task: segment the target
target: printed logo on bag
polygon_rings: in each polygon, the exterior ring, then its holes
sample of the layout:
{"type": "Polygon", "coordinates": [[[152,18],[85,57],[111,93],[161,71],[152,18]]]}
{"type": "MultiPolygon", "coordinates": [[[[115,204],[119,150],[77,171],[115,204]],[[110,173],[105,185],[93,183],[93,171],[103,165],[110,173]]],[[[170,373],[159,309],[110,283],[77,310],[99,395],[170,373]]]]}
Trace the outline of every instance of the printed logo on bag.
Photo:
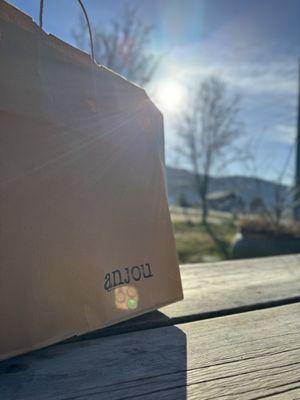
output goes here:
{"type": "Polygon", "coordinates": [[[153,277],[150,264],[146,262],[146,264],[137,265],[130,267],[126,267],[121,269],[117,269],[111,272],[105,274],[104,289],[108,292],[117,287],[123,285],[127,285],[135,281],[139,281],[142,279],[147,279],[153,277]]]}
{"type": "Polygon", "coordinates": [[[117,309],[122,310],[133,310],[137,308],[138,307],[139,299],[138,289],[133,286],[129,285],[128,285],[118,287],[114,290],[115,300],[115,305],[117,309]]]}

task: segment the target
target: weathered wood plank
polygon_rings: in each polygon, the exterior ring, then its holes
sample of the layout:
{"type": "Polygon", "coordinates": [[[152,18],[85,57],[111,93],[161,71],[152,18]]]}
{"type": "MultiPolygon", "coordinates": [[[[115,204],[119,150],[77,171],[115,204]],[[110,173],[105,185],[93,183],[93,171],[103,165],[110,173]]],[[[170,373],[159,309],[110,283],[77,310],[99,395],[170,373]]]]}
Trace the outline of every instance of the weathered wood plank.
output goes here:
{"type": "MultiPolygon", "coordinates": [[[[161,308],[159,312],[154,312],[83,336],[79,339],[91,338],[105,336],[154,327],[170,325],[175,323],[233,313],[250,309],[256,309],[274,305],[288,303],[288,299],[294,300],[300,300],[300,255],[295,255],[247,260],[240,260],[214,263],[180,266],[184,292],[184,300],[166,307],[161,308]]],[[[71,340],[78,340],[77,337],[71,340]]]]}
{"type": "Polygon", "coordinates": [[[295,255],[254,259],[230,261],[207,264],[189,265],[181,267],[184,293],[185,300],[163,308],[160,310],[170,318],[181,316],[234,308],[247,305],[263,303],[295,297],[300,295],[300,255],[295,255]]]}
{"type": "Polygon", "coordinates": [[[203,321],[136,332],[55,346],[0,363],[0,400],[67,400],[99,399],[104,400],[137,399],[141,397],[145,400],[170,399],[219,399],[223,398],[243,400],[251,400],[264,398],[285,399],[300,399],[300,303],[292,305],[278,307],[203,321]]]}

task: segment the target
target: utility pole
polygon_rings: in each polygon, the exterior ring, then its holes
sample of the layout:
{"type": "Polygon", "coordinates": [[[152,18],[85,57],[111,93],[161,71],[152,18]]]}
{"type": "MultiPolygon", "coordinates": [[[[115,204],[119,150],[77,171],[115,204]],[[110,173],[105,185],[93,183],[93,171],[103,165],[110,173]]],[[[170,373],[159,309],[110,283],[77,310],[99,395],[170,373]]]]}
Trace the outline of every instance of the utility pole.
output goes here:
{"type": "Polygon", "coordinates": [[[296,166],[295,175],[295,191],[294,200],[295,204],[294,209],[294,218],[296,221],[300,221],[300,60],[299,63],[299,68],[298,77],[299,81],[298,88],[298,107],[297,112],[298,116],[297,117],[297,127],[296,148],[296,160],[295,164],[296,166]]]}

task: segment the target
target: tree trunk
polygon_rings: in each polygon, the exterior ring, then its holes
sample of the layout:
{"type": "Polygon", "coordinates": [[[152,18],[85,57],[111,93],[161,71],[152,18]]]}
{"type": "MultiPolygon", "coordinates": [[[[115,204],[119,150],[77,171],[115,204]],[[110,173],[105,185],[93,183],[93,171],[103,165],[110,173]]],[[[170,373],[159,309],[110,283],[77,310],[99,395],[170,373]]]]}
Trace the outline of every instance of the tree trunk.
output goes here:
{"type": "Polygon", "coordinates": [[[208,206],[207,195],[208,189],[209,177],[206,173],[203,177],[202,185],[200,189],[200,193],[202,204],[202,222],[204,225],[207,224],[208,210],[208,206]]]}
{"type": "Polygon", "coordinates": [[[204,225],[207,224],[208,210],[208,206],[206,196],[205,194],[202,198],[202,222],[204,225]]]}

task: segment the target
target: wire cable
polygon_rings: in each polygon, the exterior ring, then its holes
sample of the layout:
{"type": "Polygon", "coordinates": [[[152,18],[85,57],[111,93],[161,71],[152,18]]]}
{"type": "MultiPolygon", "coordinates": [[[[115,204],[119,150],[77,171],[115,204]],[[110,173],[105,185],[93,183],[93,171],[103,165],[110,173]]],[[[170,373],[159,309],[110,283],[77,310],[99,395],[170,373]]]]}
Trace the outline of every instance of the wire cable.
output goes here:
{"type": "Polygon", "coordinates": [[[90,42],[91,52],[91,56],[93,60],[94,62],[95,60],[94,53],[94,49],[93,40],[92,31],[88,16],[88,15],[84,6],[81,0],[77,0],[80,5],[83,12],[85,16],[89,32],[90,42]]]}
{"type": "MultiPolygon", "coordinates": [[[[90,23],[89,18],[84,5],[82,1],[81,0],[77,0],[82,10],[85,17],[89,33],[90,42],[91,54],[92,60],[95,61],[94,50],[93,38],[92,31],[90,23]]],[[[40,0],[39,22],[39,25],[42,30],[43,24],[43,18],[44,4],[44,0],[40,0]]]]}

